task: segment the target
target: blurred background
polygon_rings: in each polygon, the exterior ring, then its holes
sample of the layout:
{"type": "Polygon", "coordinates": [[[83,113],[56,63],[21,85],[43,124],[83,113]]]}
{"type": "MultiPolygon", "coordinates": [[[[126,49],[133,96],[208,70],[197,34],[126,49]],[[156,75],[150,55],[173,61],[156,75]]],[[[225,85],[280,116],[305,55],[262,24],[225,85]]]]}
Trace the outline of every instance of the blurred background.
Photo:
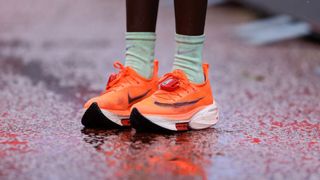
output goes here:
{"type": "MultiPolygon", "coordinates": [[[[80,123],[82,105],[88,98],[98,94],[104,89],[108,74],[114,71],[112,65],[114,59],[124,60],[125,0],[0,0],[0,179],[181,179],[307,179],[314,180],[320,178],[320,48],[319,44],[320,2],[316,0],[229,0],[210,0],[206,23],[206,43],[204,53],[205,61],[211,63],[210,75],[214,95],[220,106],[221,120],[215,127],[207,130],[165,135],[137,133],[133,130],[100,130],[84,129],[80,123]]],[[[160,61],[161,74],[170,70],[174,51],[174,15],[173,2],[169,0],[160,0],[157,34],[156,56],[160,61]]]]}

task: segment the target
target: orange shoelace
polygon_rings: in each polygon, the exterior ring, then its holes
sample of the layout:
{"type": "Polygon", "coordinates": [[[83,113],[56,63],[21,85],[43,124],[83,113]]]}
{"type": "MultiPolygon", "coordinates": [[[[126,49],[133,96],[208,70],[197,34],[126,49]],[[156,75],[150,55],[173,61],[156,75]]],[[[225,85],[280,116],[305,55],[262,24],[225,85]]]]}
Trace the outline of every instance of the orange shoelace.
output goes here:
{"type": "Polygon", "coordinates": [[[115,90],[116,90],[117,87],[121,87],[126,83],[132,84],[132,81],[136,82],[134,83],[139,83],[136,79],[131,76],[130,75],[129,71],[129,67],[125,67],[121,62],[117,61],[115,61],[113,65],[115,69],[117,69],[120,71],[117,73],[112,73],[109,77],[108,81],[106,85],[105,92],[104,90],[103,94],[110,91],[115,90]]]}

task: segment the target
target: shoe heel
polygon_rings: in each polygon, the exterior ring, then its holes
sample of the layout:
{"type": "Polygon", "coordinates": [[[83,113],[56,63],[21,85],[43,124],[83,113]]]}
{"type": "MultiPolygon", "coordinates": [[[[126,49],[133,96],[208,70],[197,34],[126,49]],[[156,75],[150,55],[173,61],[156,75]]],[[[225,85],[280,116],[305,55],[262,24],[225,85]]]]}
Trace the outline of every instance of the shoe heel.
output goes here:
{"type": "Polygon", "coordinates": [[[190,122],[189,123],[189,127],[192,129],[197,129],[195,130],[204,129],[210,127],[216,124],[219,120],[219,113],[218,108],[216,103],[213,104],[208,106],[200,111],[192,117],[190,122]]]}

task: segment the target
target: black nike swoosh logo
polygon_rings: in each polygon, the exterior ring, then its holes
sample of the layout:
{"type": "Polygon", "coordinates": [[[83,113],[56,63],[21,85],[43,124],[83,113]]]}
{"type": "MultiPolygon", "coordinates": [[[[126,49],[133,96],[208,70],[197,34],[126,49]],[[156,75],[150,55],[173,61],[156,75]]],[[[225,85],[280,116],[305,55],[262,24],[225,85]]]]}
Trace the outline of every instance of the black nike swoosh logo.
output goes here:
{"type": "Polygon", "coordinates": [[[184,106],[192,105],[196,103],[202,99],[204,98],[202,97],[191,101],[181,102],[173,103],[171,104],[167,103],[163,103],[155,101],[154,104],[159,105],[157,106],[172,107],[176,108],[184,106]]]}
{"type": "Polygon", "coordinates": [[[150,88],[149,90],[142,94],[138,96],[133,97],[132,98],[128,92],[128,104],[132,104],[131,103],[144,97],[152,90],[150,88]]]}

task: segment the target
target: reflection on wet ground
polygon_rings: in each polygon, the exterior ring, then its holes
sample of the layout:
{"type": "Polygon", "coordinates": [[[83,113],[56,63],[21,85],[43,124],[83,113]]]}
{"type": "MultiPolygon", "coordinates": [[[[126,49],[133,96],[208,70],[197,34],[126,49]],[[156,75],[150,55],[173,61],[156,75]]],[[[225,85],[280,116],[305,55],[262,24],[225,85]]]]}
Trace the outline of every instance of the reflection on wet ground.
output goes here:
{"type": "MultiPolygon", "coordinates": [[[[99,93],[104,88],[108,73],[112,72],[112,58],[122,57],[123,37],[119,35],[120,29],[124,29],[124,22],[113,19],[124,19],[124,1],[87,1],[81,0],[76,4],[69,0],[58,0],[54,1],[32,0],[37,6],[26,10],[26,4],[17,0],[6,2],[6,7],[0,7],[0,44],[0,179],[152,179],[316,179],[320,178],[320,77],[318,71],[320,67],[320,46],[301,40],[295,40],[267,46],[259,47],[246,46],[232,37],[231,28],[256,17],[240,7],[213,7],[208,10],[207,39],[205,54],[212,67],[210,77],[213,83],[213,91],[220,106],[221,120],[214,128],[201,131],[167,134],[138,133],[133,130],[102,130],[84,129],[80,123],[82,104],[90,97],[99,93]]],[[[173,34],[167,28],[175,25],[171,13],[172,7],[162,3],[159,24],[167,24],[158,28],[158,55],[162,72],[168,71],[173,47],[173,34]]]]}
{"type": "Polygon", "coordinates": [[[96,150],[98,152],[104,155],[106,164],[111,167],[117,167],[116,175],[119,177],[127,177],[128,175],[132,178],[157,178],[161,177],[165,178],[172,177],[184,179],[187,178],[206,179],[207,175],[203,167],[211,164],[209,160],[218,153],[214,151],[214,147],[217,141],[217,135],[214,128],[203,131],[181,133],[165,134],[136,133],[130,130],[102,130],[84,129],[81,131],[85,134],[84,141],[92,145],[96,150]],[[118,161],[118,159],[125,159],[125,161],[118,161]],[[213,151],[204,151],[207,149],[211,149],[213,151]]]}

